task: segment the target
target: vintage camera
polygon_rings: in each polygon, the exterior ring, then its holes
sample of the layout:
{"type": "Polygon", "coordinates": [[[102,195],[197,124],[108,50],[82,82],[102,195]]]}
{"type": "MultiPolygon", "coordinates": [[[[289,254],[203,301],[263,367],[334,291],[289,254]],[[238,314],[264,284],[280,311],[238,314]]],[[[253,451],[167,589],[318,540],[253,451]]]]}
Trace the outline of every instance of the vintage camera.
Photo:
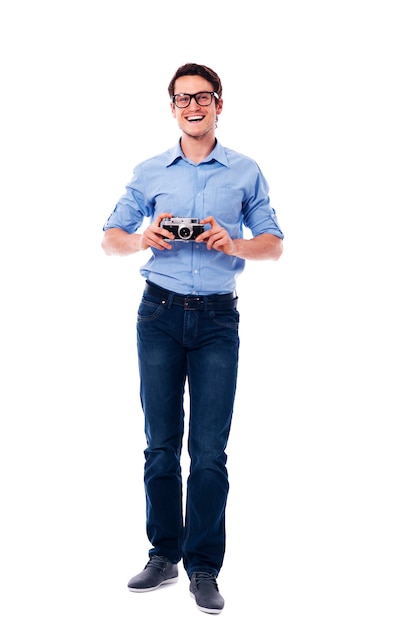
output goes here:
{"type": "Polygon", "coordinates": [[[160,224],[163,228],[174,234],[175,240],[186,241],[192,241],[199,235],[204,232],[204,224],[201,224],[199,218],[175,217],[163,219],[160,224]]]}

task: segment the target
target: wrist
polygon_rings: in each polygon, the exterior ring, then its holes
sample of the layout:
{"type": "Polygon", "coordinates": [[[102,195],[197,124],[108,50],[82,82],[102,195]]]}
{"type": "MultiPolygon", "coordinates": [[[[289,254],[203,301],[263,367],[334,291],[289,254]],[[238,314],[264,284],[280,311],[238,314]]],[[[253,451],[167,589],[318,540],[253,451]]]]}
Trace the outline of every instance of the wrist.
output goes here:
{"type": "Polygon", "coordinates": [[[230,253],[231,256],[234,256],[239,257],[240,244],[241,240],[242,239],[232,239],[232,249],[230,253]]]}
{"type": "Polygon", "coordinates": [[[142,234],[138,234],[134,237],[136,237],[136,241],[135,244],[136,244],[135,248],[137,248],[134,250],[138,252],[144,250],[142,243],[143,236],[142,234]]]}

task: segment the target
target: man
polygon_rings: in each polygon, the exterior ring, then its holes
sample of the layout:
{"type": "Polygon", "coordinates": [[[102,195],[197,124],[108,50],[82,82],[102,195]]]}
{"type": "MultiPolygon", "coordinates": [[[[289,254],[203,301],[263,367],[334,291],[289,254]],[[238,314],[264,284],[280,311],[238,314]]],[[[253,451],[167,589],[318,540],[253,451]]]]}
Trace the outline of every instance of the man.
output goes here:
{"type": "Polygon", "coordinates": [[[146,529],[150,543],[149,560],[143,571],[129,581],[128,589],[139,592],[150,591],[177,580],[180,559],[190,579],[190,590],[200,610],[219,614],[225,605],[216,583],[225,553],[225,511],[229,486],[225,451],[230,430],[236,386],[239,344],[236,281],[247,260],[261,259],[278,260],[281,254],[283,236],[268,197],[268,186],[255,161],[220,145],[215,136],[218,118],[223,108],[221,80],[211,68],[196,64],[186,64],[177,70],[168,87],[172,114],[181,129],[181,139],[173,148],[138,165],[130,182],[104,227],[103,250],[110,255],[127,255],[151,248],[152,255],[140,271],[146,282],[138,313],[137,334],[141,402],[144,414],[146,441],[144,476],[146,499],[146,529]],[[190,396],[188,449],[190,460],[184,516],[182,496],[183,491],[180,461],[184,428],[184,389],[187,381],[190,396]],[[136,231],[147,217],[150,223],[140,234],[136,231]],[[243,238],[243,224],[251,231],[252,238],[243,238]]]}

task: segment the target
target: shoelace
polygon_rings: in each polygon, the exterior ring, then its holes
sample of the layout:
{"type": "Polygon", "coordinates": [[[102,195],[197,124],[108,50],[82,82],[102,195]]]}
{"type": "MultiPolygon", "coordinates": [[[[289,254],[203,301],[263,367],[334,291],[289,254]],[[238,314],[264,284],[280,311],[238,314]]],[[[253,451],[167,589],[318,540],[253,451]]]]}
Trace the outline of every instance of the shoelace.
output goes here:
{"type": "Polygon", "coordinates": [[[153,555],[148,562],[146,566],[147,567],[153,567],[161,571],[163,570],[166,565],[167,561],[167,559],[158,555],[153,555]]]}
{"type": "Polygon", "coordinates": [[[201,583],[205,582],[210,583],[214,585],[217,590],[218,588],[216,578],[214,574],[213,573],[205,572],[197,572],[195,578],[195,582],[197,586],[201,583]]]}

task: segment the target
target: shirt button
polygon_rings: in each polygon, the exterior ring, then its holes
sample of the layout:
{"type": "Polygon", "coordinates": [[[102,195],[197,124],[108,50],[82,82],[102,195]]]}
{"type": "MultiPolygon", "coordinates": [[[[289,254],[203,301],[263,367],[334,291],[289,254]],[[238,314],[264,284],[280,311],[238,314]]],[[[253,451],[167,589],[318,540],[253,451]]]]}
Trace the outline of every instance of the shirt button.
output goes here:
{"type": "Polygon", "coordinates": [[[194,273],[197,274],[198,272],[197,268],[196,270],[195,268],[194,273]]]}

